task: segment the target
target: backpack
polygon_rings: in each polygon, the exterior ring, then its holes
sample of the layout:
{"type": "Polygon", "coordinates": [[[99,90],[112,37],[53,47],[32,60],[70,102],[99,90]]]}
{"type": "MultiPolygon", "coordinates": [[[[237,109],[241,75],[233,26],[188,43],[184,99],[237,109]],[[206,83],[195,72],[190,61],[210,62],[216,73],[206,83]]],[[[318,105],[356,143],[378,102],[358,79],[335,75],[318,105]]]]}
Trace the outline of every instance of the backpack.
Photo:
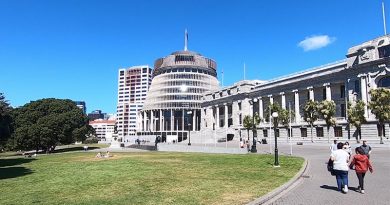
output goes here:
{"type": "Polygon", "coordinates": [[[333,177],[335,175],[333,167],[334,162],[333,164],[333,160],[329,159],[328,163],[327,164],[327,169],[331,174],[333,177]]]}

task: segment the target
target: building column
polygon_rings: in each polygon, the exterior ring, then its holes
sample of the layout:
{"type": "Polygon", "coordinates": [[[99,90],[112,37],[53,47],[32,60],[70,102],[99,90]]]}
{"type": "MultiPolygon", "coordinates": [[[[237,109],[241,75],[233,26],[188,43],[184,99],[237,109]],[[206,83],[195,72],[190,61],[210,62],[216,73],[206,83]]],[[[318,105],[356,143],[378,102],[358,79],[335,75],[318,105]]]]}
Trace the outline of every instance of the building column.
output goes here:
{"type": "Polygon", "coordinates": [[[234,101],[232,104],[232,120],[233,126],[239,125],[239,113],[240,113],[238,105],[238,101],[234,101]]]}
{"type": "Polygon", "coordinates": [[[220,106],[216,105],[216,128],[219,128],[220,121],[219,118],[219,107],[220,106]]]}
{"type": "Polygon", "coordinates": [[[309,100],[315,101],[314,100],[314,91],[313,86],[308,87],[307,88],[309,91],[309,100]]]}
{"type": "Polygon", "coordinates": [[[327,101],[331,101],[331,90],[330,83],[326,83],[322,85],[326,87],[326,99],[327,101]]]}
{"type": "MultiPolygon", "coordinates": [[[[184,108],[182,111],[182,131],[185,131],[185,119],[184,121],[185,117],[184,119],[185,115],[184,112],[185,114],[184,108]]],[[[186,121],[188,121],[187,124],[188,125],[189,120],[186,121]]]]}
{"type": "Polygon", "coordinates": [[[259,106],[259,115],[260,119],[263,119],[263,102],[262,97],[260,97],[258,98],[259,106]]]}
{"type": "Polygon", "coordinates": [[[280,93],[281,97],[281,101],[282,99],[281,105],[283,109],[286,109],[286,100],[285,93],[283,92],[280,93]]]}
{"type": "Polygon", "coordinates": [[[171,109],[170,117],[171,115],[170,119],[171,121],[170,126],[170,131],[174,131],[174,118],[173,109],[171,109]]]}
{"type": "Polygon", "coordinates": [[[368,116],[367,101],[367,94],[366,79],[366,75],[364,74],[365,75],[361,75],[357,76],[360,77],[360,82],[361,96],[362,100],[365,104],[364,109],[364,116],[367,120],[368,116]]]}
{"type": "Polygon", "coordinates": [[[154,111],[152,110],[150,111],[151,113],[150,128],[151,131],[155,131],[154,124],[155,124],[154,119],[154,111]]]}
{"type": "Polygon", "coordinates": [[[193,110],[192,113],[193,113],[192,116],[193,117],[192,122],[192,130],[195,131],[196,131],[197,119],[196,121],[197,114],[196,110],[193,110]]]}
{"type": "Polygon", "coordinates": [[[270,100],[270,105],[274,104],[273,103],[273,99],[272,95],[268,95],[268,96],[270,100]]]}
{"type": "Polygon", "coordinates": [[[159,130],[162,131],[163,131],[163,121],[164,121],[163,117],[162,110],[160,110],[159,121],[160,119],[159,128],[160,126],[159,130]]]}
{"type": "Polygon", "coordinates": [[[299,123],[301,118],[300,114],[299,105],[299,94],[298,90],[293,90],[294,94],[294,105],[295,119],[295,123],[299,123]]]}
{"type": "Polygon", "coordinates": [[[144,113],[143,119],[144,123],[143,126],[143,131],[147,131],[147,111],[142,112],[144,113]]]}
{"type": "Polygon", "coordinates": [[[224,119],[224,128],[228,128],[228,107],[227,103],[224,103],[224,116],[225,114],[224,119]]]}

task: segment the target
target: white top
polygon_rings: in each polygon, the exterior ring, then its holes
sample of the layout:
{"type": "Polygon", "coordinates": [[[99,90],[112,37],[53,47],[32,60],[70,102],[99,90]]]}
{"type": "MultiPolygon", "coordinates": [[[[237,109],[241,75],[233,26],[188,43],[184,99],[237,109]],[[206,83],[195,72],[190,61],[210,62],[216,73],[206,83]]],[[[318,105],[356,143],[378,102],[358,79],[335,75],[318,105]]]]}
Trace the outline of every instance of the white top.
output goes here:
{"type": "Polygon", "coordinates": [[[338,150],[332,152],[331,156],[334,160],[334,164],[333,168],[336,170],[348,171],[349,169],[348,165],[349,155],[346,151],[342,149],[338,149],[338,150]]]}

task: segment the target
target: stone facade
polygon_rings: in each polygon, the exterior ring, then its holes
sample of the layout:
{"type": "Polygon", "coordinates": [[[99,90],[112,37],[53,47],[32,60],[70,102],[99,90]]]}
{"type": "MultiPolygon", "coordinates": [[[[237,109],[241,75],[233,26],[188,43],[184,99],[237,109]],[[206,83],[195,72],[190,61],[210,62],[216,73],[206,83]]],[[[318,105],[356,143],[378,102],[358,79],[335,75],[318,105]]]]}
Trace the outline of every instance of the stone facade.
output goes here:
{"type": "MultiPolygon", "coordinates": [[[[201,132],[202,135],[211,136],[216,134],[220,139],[235,135],[232,139],[237,140],[241,137],[247,137],[241,122],[246,115],[252,116],[256,111],[263,120],[266,115],[265,110],[271,104],[276,102],[286,109],[290,109],[295,113],[295,117],[291,120],[292,138],[301,140],[310,139],[310,128],[303,118],[303,106],[310,99],[318,101],[327,100],[333,100],[336,104],[336,126],[329,129],[330,140],[335,138],[343,140],[353,139],[357,134],[353,126],[349,131],[347,124],[347,102],[353,103],[360,99],[367,104],[370,100],[369,90],[381,87],[390,87],[390,36],[383,36],[353,47],[349,49],[345,59],[329,64],[268,81],[241,81],[233,85],[214,92],[207,93],[203,96],[201,132]]],[[[362,134],[364,138],[378,138],[378,134],[375,117],[366,106],[366,118],[368,122],[362,126],[362,134]]],[[[320,119],[315,124],[313,135],[315,140],[327,140],[327,131],[325,121],[320,119]]],[[[270,129],[270,124],[264,121],[257,127],[258,138],[273,137],[273,133],[270,129]]],[[[287,138],[289,132],[286,127],[278,127],[279,136],[287,138]]],[[[385,132],[387,138],[389,134],[385,132]]]]}

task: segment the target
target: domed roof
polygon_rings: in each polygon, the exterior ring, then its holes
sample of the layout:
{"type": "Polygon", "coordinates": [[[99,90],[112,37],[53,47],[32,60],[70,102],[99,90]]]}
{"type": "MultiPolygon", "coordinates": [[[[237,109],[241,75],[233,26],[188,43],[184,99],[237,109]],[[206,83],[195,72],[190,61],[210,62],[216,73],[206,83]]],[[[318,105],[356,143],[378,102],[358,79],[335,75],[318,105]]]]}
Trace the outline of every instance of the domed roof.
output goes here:
{"type": "Polygon", "coordinates": [[[182,54],[187,55],[200,55],[201,57],[201,54],[193,51],[184,50],[182,51],[177,51],[172,53],[171,55],[184,55],[182,54]]]}

